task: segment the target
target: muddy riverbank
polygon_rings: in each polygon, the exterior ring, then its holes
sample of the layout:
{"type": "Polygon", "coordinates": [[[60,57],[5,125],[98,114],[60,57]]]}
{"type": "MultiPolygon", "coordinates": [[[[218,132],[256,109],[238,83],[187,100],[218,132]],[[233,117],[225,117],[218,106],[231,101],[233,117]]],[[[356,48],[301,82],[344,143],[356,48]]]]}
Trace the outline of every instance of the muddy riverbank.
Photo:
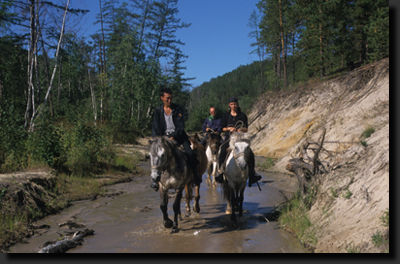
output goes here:
{"type": "MultiPolygon", "coordinates": [[[[235,224],[231,222],[225,212],[226,203],[222,199],[220,187],[214,188],[208,187],[204,180],[201,189],[200,214],[195,213],[179,222],[180,231],[176,234],[170,234],[170,230],[163,227],[158,194],[149,187],[150,183],[149,177],[145,175],[134,177],[131,182],[121,183],[110,186],[111,191],[120,195],[76,202],[58,214],[49,216],[37,221],[37,226],[49,226],[39,231],[23,244],[16,244],[10,248],[10,253],[34,253],[39,251],[46,242],[59,240],[64,236],[79,229],[64,225],[60,227],[59,224],[69,221],[73,221],[81,225],[81,228],[94,229],[94,235],[85,238],[82,245],[68,251],[68,253],[121,253],[125,252],[144,253],[166,252],[181,253],[240,253],[255,252],[308,253],[293,236],[286,231],[279,228],[276,222],[270,221],[264,217],[269,212],[284,199],[282,193],[289,196],[297,189],[297,181],[286,174],[272,174],[259,172],[264,175],[260,185],[262,192],[255,186],[245,189],[244,214],[235,224]]],[[[141,166],[145,172],[149,165],[148,162],[142,162],[141,166]]],[[[170,199],[169,206],[169,215],[173,214],[171,205],[174,199],[170,199]]],[[[184,201],[181,207],[184,212],[184,201]]]]}

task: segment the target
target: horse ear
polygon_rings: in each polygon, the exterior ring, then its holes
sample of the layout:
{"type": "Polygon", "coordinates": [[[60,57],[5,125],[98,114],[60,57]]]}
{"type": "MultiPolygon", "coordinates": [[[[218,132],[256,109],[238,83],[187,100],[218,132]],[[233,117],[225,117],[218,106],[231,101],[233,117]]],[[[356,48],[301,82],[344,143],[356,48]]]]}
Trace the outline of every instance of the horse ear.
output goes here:
{"type": "Polygon", "coordinates": [[[155,140],[153,139],[149,139],[148,142],[150,146],[155,140]]]}
{"type": "Polygon", "coordinates": [[[200,139],[197,133],[197,131],[194,136],[194,138],[196,141],[200,141],[200,139]]]}

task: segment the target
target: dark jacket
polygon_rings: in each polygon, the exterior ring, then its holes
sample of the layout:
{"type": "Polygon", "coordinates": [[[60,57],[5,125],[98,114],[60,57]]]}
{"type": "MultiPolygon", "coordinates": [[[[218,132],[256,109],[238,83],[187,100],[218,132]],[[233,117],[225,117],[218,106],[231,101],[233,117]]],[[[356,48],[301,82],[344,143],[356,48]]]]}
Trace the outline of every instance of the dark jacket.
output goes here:
{"type": "MultiPolygon", "coordinates": [[[[171,107],[172,111],[172,117],[175,127],[175,131],[168,137],[173,137],[178,144],[182,144],[188,137],[184,130],[184,122],[183,109],[179,105],[172,103],[171,107]]],[[[152,137],[161,136],[165,135],[166,128],[166,124],[164,116],[164,107],[162,103],[160,106],[155,109],[154,113],[152,131],[152,137]]]]}
{"type": "Polygon", "coordinates": [[[222,120],[218,119],[215,118],[210,121],[209,118],[206,118],[203,124],[202,128],[203,132],[206,132],[206,129],[207,127],[214,130],[216,132],[220,133],[222,129],[220,121],[222,120]]]}
{"type": "MultiPolygon", "coordinates": [[[[221,119],[221,130],[222,132],[222,128],[229,127],[234,127],[238,128],[238,126],[243,126],[247,128],[248,128],[248,120],[247,115],[242,112],[241,111],[237,113],[237,117],[236,115],[235,117],[231,115],[230,111],[224,113],[221,119]],[[237,121],[242,121],[240,122],[237,121]]],[[[229,139],[229,132],[225,132],[224,142],[225,141],[229,139]]]]}

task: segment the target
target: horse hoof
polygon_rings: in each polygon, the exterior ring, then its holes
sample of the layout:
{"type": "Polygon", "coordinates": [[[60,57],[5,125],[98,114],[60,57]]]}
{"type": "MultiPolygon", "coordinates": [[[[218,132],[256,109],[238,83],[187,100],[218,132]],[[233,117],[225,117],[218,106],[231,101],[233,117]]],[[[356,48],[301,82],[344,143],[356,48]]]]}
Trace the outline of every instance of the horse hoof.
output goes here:
{"type": "Polygon", "coordinates": [[[164,227],[167,228],[172,228],[173,227],[173,223],[171,219],[166,219],[168,220],[164,220],[164,227]]]}
{"type": "Polygon", "coordinates": [[[185,216],[186,217],[190,217],[191,214],[190,213],[186,213],[185,216]]]}
{"type": "Polygon", "coordinates": [[[197,205],[193,207],[193,211],[197,213],[200,213],[200,207],[197,203],[197,205]]]}
{"type": "Polygon", "coordinates": [[[171,235],[173,233],[178,233],[179,231],[180,230],[176,227],[173,227],[171,231],[171,235]]]}
{"type": "Polygon", "coordinates": [[[230,210],[226,210],[226,214],[232,214],[232,211],[230,210]]]}

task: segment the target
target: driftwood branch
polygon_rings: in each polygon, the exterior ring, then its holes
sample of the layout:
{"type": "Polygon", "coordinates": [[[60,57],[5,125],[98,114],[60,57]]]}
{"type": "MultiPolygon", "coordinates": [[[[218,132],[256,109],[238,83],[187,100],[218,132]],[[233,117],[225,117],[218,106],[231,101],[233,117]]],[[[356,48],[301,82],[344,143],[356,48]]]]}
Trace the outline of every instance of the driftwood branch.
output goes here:
{"type": "Polygon", "coordinates": [[[314,166],[313,167],[313,174],[314,176],[317,172],[317,167],[322,163],[320,162],[319,161],[318,156],[322,148],[324,142],[326,131],[325,127],[323,133],[322,137],[321,142],[318,149],[317,150],[314,156],[313,161],[314,166]]]}
{"type": "Polygon", "coordinates": [[[56,242],[45,247],[38,252],[39,253],[63,253],[70,249],[82,244],[83,238],[87,236],[95,234],[94,233],[94,231],[90,229],[86,229],[83,231],[77,231],[70,237],[56,242]]]}
{"type": "Polygon", "coordinates": [[[315,183],[316,179],[318,179],[321,174],[321,171],[325,173],[327,172],[324,166],[320,160],[319,155],[323,149],[323,145],[325,140],[326,130],[324,127],[320,142],[317,142],[318,148],[311,148],[314,152],[314,156],[312,158],[307,154],[307,150],[310,149],[309,146],[312,144],[317,144],[314,142],[306,142],[303,146],[301,150],[301,154],[299,158],[290,159],[285,169],[293,173],[297,176],[299,183],[299,187],[303,195],[307,192],[307,189],[311,187],[311,183],[315,183]]]}

